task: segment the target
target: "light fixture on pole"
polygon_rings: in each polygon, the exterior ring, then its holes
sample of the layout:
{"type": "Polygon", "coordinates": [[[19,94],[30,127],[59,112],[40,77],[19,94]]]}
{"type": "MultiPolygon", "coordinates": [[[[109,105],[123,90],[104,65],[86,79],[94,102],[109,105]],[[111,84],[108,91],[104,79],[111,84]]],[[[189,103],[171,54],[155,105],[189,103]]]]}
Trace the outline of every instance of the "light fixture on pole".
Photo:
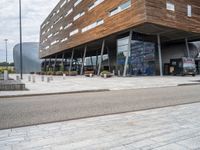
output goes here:
{"type": "Polygon", "coordinates": [[[21,0],[19,0],[19,25],[20,39],[20,74],[22,80],[23,78],[23,67],[22,52],[22,23],[21,8],[21,0]]]}
{"type": "Polygon", "coordinates": [[[6,56],[6,68],[8,71],[8,56],[7,45],[8,39],[4,39],[5,43],[6,56]]]}

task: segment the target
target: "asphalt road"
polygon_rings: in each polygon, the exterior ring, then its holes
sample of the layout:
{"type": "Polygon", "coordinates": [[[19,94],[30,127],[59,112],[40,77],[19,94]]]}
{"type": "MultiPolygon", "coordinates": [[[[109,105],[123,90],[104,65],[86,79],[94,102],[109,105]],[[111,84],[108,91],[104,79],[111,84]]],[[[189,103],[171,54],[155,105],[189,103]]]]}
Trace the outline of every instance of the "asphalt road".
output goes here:
{"type": "Polygon", "coordinates": [[[101,92],[93,93],[71,94],[58,95],[44,96],[31,97],[5,98],[0,98],[0,129],[2,129],[32,125],[68,120],[96,116],[104,115],[127,112],[148,109],[169,106],[190,103],[196,102],[200,102],[200,85],[194,86],[186,86],[178,87],[158,88],[149,89],[129,90],[119,91],[101,92]]]}

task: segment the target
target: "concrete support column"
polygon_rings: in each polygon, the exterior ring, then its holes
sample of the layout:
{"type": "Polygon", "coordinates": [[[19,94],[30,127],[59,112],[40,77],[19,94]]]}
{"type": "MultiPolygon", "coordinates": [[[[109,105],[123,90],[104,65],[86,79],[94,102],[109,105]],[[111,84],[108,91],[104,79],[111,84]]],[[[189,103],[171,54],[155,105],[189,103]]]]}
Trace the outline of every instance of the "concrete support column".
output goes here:
{"type": "Polygon", "coordinates": [[[64,63],[65,53],[63,51],[62,58],[62,65],[64,65],[64,63]]]}
{"type": "Polygon", "coordinates": [[[123,76],[126,77],[127,74],[128,62],[129,57],[131,49],[131,44],[133,32],[132,29],[129,34],[129,38],[128,47],[128,51],[126,57],[124,68],[123,76]]]}
{"type": "Polygon", "coordinates": [[[97,75],[100,75],[101,68],[102,64],[103,56],[105,45],[105,38],[102,43],[101,53],[101,57],[98,69],[98,71],[97,75]]]}
{"type": "Polygon", "coordinates": [[[65,71],[64,61],[65,55],[64,51],[62,55],[62,56],[61,69],[60,67],[61,71],[65,71]]]}
{"type": "Polygon", "coordinates": [[[188,40],[189,39],[185,38],[185,42],[187,53],[187,57],[190,57],[190,51],[189,47],[188,40]]]}
{"type": "Polygon", "coordinates": [[[98,71],[98,51],[96,51],[96,75],[98,71]]]}
{"type": "Polygon", "coordinates": [[[110,51],[108,47],[105,48],[107,48],[108,60],[109,70],[111,73],[111,66],[110,55],[110,51]]]}
{"type": "Polygon", "coordinates": [[[45,70],[42,70],[46,72],[46,59],[45,57],[43,69],[45,70]]]}
{"type": "Polygon", "coordinates": [[[163,71],[162,58],[161,45],[160,34],[157,34],[157,39],[158,49],[159,61],[160,75],[161,76],[163,76],[163,71]]]}
{"type": "Polygon", "coordinates": [[[71,72],[72,68],[72,66],[74,55],[74,48],[72,51],[70,62],[69,72],[71,72]]]}
{"type": "Polygon", "coordinates": [[[86,56],[87,50],[87,46],[85,46],[84,52],[82,60],[82,64],[81,71],[81,75],[83,75],[84,69],[85,58],[86,56]]]}
{"type": "Polygon", "coordinates": [[[49,62],[48,71],[49,71],[51,64],[51,58],[50,56],[49,62]]]}
{"type": "Polygon", "coordinates": [[[53,71],[56,71],[56,67],[57,59],[57,54],[54,61],[56,62],[54,62],[54,66],[53,71]]]}

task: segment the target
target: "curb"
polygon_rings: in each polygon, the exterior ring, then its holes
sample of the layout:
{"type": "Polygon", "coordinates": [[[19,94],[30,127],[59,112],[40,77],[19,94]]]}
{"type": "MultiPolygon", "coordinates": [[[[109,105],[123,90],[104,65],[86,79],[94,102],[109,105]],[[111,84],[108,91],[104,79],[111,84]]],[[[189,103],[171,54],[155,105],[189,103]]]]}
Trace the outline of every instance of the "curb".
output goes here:
{"type": "Polygon", "coordinates": [[[71,94],[88,93],[103,92],[108,92],[111,90],[107,89],[98,89],[100,90],[96,89],[98,90],[88,90],[78,91],[64,92],[49,93],[34,94],[31,94],[17,95],[1,96],[0,97],[1,98],[8,98],[23,97],[30,97],[43,96],[56,95],[71,94]]]}
{"type": "Polygon", "coordinates": [[[200,85],[200,83],[186,83],[184,84],[178,84],[178,86],[189,86],[196,85],[200,85]]]}

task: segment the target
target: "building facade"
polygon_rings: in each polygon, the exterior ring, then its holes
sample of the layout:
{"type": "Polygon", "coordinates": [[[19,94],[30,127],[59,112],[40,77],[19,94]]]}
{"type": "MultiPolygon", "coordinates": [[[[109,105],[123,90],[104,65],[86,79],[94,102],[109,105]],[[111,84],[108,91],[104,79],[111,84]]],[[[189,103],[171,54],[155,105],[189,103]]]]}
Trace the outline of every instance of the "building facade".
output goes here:
{"type": "MultiPolygon", "coordinates": [[[[23,48],[22,55],[22,71],[24,74],[28,74],[32,72],[41,72],[41,65],[42,61],[39,58],[38,52],[39,50],[39,43],[35,42],[24,42],[26,43],[22,43],[22,50],[23,48]]],[[[17,44],[13,49],[13,53],[14,65],[16,73],[20,73],[21,70],[20,65],[20,44],[17,44]]]]}
{"type": "Polygon", "coordinates": [[[183,52],[186,56],[190,57],[190,47],[188,42],[196,41],[200,39],[200,3],[196,0],[156,0],[158,1],[150,0],[60,0],[60,1],[41,26],[40,45],[40,57],[49,61],[58,59],[62,59],[66,69],[70,71],[75,69],[79,69],[81,75],[83,72],[86,60],[90,59],[92,65],[98,74],[105,69],[103,66],[107,66],[106,68],[111,71],[114,71],[123,76],[130,75],[150,75],[163,74],[163,59],[162,50],[172,44],[177,43],[184,43],[185,45],[183,52]]]}

